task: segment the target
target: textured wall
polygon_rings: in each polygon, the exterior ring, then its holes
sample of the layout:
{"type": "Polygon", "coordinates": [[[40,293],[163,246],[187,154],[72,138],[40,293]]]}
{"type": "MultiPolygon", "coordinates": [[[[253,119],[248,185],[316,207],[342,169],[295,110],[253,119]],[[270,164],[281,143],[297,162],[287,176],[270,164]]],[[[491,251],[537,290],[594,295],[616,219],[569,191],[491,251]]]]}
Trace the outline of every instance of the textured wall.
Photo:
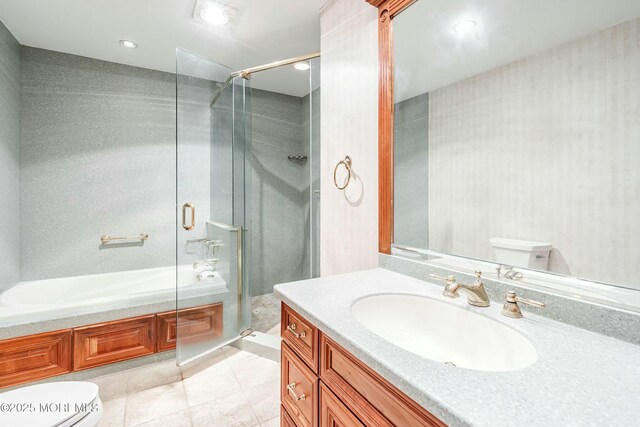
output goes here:
{"type": "Polygon", "coordinates": [[[309,155],[309,140],[305,132],[308,109],[302,98],[254,89],[251,96],[251,175],[251,211],[251,242],[252,246],[251,275],[254,295],[272,293],[274,284],[309,278],[309,255],[308,210],[310,178],[309,173],[310,164],[299,165],[286,159],[288,155],[309,155]]]}
{"type": "Polygon", "coordinates": [[[175,258],[175,75],[33,48],[22,48],[22,254],[22,280],[39,279],[172,265],[175,258]],[[99,238],[101,234],[133,235],[148,232],[151,238],[143,245],[101,249],[99,238]]]}
{"type": "Polygon", "coordinates": [[[495,236],[551,242],[556,249],[551,259],[553,269],[563,272],[567,265],[576,276],[640,287],[640,226],[640,173],[640,20],[634,20],[460,82],[430,93],[429,140],[429,206],[430,248],[449,253],[492,259],[492,250],[488,239],[495,236]]]}
{"type": "Polygon", "coordinates": [[[427,174],[428,154],[428,94],[423,94],[395,104],[394,121],[394,242],[401,245],[419,248],[428,248],[428,178],[427,174]]]}
{"type": "Polygon", "coordinates": [[[0,291],[20,281],[20,130],[20,44],[0,21],[0,237],[0,291]]]}
{"type": "Polygon", "coordinates": [[[321,80],[322,94],[321,117],[321,179],[323,186],[321,197],[321,275],[327,275],[376,267],[378,262],[378,186],[377,131],[378,127],[377,102],[378,75],[377,10],[362,0],[330,0],[321,11],[321,56],[322,72],[321,80]],[[333,184],[333,170],[338,161],[342,160],[347,155],[351,156],[356,177],[345,192],[339,191],[333,184]]]}

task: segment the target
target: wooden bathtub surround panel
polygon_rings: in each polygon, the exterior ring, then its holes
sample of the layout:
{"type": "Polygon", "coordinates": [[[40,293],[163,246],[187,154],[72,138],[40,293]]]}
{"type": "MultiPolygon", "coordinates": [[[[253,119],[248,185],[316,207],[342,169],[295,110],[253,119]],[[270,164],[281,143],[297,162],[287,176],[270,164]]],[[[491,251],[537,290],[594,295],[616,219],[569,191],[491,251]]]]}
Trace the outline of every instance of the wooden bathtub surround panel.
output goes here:
{"type": "Polygon", "coordinates": [[[74,329],[73,339],[74,355],[74,371],[82,370],[155,353],[155,315],[148,315],[122,320],[118,320],[74,329]]]}
{"type": "Polygon", "coordinates": [[[285,342],[282,342],[281,365],[281,403],[293,419],[298,427],[318,427],[318,384],[319,382],[316,374],[312,372],[309,368],[293,351],[285,342]],[[295,382],[295,389],[289,390],[287,386],[295,382]],[[304,399],[298,399],[295,397],[301,398],[304,393],[304,399]]]}
{"type": "Polygon", "coordinates": [[[365,427],[360,421],[324,384],[320,382],[320,427],[365,427]]]}
{"type": "Polygon", "coordinates": [[[0,341],[0,387],[6,387],[71,372],[72,367],[71,358],[71,343],[72,331],[69,329],[45,333],[0,341]]]}
{"type": "Polygon", "coordinates": [[[319,360],[318,343],[318,329],[289,307],[282,302],[281,311],[281,335],[283,339],[304,362],[310,367],[313,372],[317,373],[319,360]],[[289,329],[288,327],[295,328],[294,330],[289,329]]]}
{"type": "Polygon", "coordinates": [[[341,347],[323,334],[321,334],[320,343],[321,358],[320,371],[320,378],[354,413],[366,426],[404,426],[411,427],[416,426],[445,427],[445,424],[401,392],[378,374],[341,347]]]}
{"type": "Polygon", "coordinates": [[[195,342],[201,339],[209,339],[221,336],[223,331],[223,308],[222,303],[211,304],[211,305],[182,309],[179,311],[180,323],[176,316],[176,311],[171,311],[158,314],[156,327],[157,335],[157,351],[160,352],[176,348],[176,343],[178,334],[180,335],[180,339],[189,342],[195,342]]]}
{"type": "Polygon", "coordinates": [[[378,122],[379,200],[379,252],[390,254],[393,240],[394,224],[394,142],[393,138],[394,130],[394,94],[393,87],[394,83],[393,56],[393,18],[417,0],[365,0],[371,5],[378,8],[378,43],[379,71],[378,102],[378,122]]]}

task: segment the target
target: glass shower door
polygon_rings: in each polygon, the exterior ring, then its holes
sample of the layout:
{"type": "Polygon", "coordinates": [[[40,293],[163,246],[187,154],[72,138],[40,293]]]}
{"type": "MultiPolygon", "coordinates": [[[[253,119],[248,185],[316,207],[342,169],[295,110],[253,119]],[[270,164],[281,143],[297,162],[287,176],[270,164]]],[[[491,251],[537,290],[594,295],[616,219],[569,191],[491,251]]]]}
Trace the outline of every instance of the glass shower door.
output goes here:
{"type": "Polygon", "coordinates": [[[239,77],[227,81],[232,72],[229,68],[178,48],[176,53],[177,123],[176,166],[177,235],[176,242],[176,323],[160,331],[167,336],[177,335],[176,346],[178,365],[193,361],[239,338],[251,325],[251,298],[244,258],[248,252],[246,214],[246,166],[249,88],[248,81],[239,77]]]}

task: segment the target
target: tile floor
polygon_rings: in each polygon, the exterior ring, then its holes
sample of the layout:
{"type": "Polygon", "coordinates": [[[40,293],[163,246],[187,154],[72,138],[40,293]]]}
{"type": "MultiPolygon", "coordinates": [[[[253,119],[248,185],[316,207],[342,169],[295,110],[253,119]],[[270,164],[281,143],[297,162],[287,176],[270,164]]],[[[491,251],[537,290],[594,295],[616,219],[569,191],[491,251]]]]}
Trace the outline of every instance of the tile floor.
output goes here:
{"type": "MultiPolygon", "coordinates": [[[[201,364],[183,369],[176,366],[173,360],[115,374],[98,377],[92,381],[100,386],[100,395],[104,405],[104,416],[97,427],[279,427],[279,394],[280,364],[231,347],[223,347],[201,364]]],[[[275,335],[280,335],[280,302],[271,294],[252,297],[252,322],[254,330],[275,335]]]]}
{"type": "Polygon", "coordinates": [[[253,297],[252,300],[252,329],[255,331],[262,332],[273,335],[280,335],[280,302],[272,293],[253,297]]]}
{"type": "Polygon", "coordinates": [[[91,380],[100,386],[100,393],[104,406],[104,415],[97,427],[279,427],[279,390],[280,364],[231,347],[225,347],[202,364],[184,369],[178,368],[173,360],[91,380]]]}

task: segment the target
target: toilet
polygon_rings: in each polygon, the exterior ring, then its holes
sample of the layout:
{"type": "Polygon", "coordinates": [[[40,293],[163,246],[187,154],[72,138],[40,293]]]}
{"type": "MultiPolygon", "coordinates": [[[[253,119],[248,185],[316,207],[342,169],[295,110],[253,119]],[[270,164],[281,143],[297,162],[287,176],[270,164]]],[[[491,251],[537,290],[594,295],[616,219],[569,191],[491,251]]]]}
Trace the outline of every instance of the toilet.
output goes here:
{"type": "Polygon", "coordinates": [[[0,394],[0,426],[23,427],[95,427],[103,415],[103,407],[99,395],[99,389],[97,385],[89,382],[68,381],[66,382],[54,382],[30,386],[17,389],[0,394]]]}
{"type": "Polygon", "coordinates": [[[545,271],[548,269],[549,257],[552,247],[552,243],[530,241],[495,237],[490,239],[490,242],[493,247],[495,260],[497,263],[515,267],[519,267],[545,271]]]}

